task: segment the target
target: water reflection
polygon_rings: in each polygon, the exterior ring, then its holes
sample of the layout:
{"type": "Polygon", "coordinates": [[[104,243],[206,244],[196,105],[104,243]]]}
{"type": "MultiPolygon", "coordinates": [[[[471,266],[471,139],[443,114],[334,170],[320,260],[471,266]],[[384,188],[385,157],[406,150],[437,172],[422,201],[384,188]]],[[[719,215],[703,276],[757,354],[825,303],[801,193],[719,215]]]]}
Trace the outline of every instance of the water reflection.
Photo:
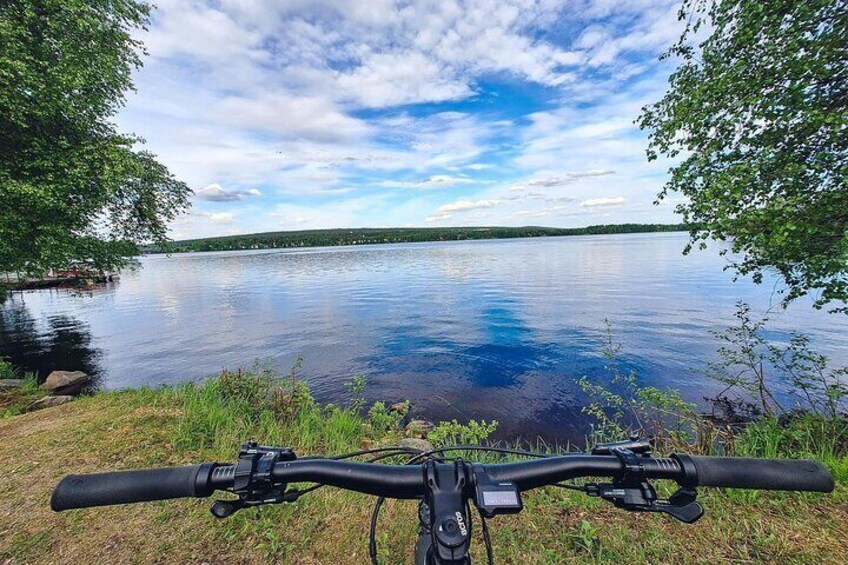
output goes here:
{"type": "MultiPolygon", "coordinates": [[[[700,373],[717,348],[708,331],[731,323],[735,301],[744,300],[763,313],[774,300],[771,286],[732,281],[717,253],[681,255],[685,234],[641,234],[636,235],[463,242],[145,257],[142,270],[126,274],[118,285],[85,297],[55,291],[26,293],[1,307],[3,351],[16,351],[38,364],[35,351],[81,350],[80,358],[100,368],[104,388],[176,383],[204,377],[224,368],[268,358],[285,371],[299,355],[304,357],[303,374],[321,401],[340,401],[347,395],[342,384],[356,374],[369,376],[371,399],[410,399],[419,410],[437,418],[470,417],[500,420],[503,433],[578,439],[587,431],[581,408],[586,401],[575,381],[585,376],[599,383],[610,380],[601,351],[607,317],[625,348],[620,361],[623,370],[635,370],[643,384],[678,387],[690,401],[713,392],[700,373]]],[[[848,320],[813,310],[801,303],[777,316],[771,326],[776,340],[786,340],[795,328],[809,333],[817,347],[837,363],[848,363],[848,320]]]]}
{"type": "Polygon", "coordinates": [[[27,372],[36,372],[40,383],[44,381],[51,371],[56,370],[82,371],[94,377],[93,387],[96,387],[101,375],[99,360],[102,354],[92,345],[92,334],[87,324],[66,314],[57,314],[49,315],[40,320],[36,320],[27,307],[26,303],[18,297],[13,296],[6,301],[0,309],[0,356],[7,358],[15,365],[27,372]]]}

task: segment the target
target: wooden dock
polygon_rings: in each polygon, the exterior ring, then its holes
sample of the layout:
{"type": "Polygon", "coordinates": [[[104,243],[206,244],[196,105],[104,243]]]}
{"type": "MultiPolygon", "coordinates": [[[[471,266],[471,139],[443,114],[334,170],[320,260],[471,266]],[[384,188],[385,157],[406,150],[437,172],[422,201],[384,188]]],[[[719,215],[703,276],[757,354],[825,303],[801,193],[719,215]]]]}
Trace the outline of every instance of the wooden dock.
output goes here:
{"type": "Polygon", "coordinates": [[[30,279],[13,281],[5,283],[0,279],[0,285],[5,286],[7,290],[15,291],[44,289],[55,288],[83,288],[115,281],[119,279],[119,274],[100,274],[102,275],[78,276],[62,276],[48,277],[37,279],[30,279]]]}

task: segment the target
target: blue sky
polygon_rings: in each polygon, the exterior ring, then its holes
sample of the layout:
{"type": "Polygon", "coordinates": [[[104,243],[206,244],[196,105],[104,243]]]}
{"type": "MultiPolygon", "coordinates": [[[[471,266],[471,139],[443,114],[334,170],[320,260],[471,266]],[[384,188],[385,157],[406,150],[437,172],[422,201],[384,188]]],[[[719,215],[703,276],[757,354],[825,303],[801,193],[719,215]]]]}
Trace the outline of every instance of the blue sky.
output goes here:
{"type": "Polygon", "coordinates": [[[643,105],[662,96],[671,66],[656,59],[679,34],[678,1],[608,0],[431,2],[374,0],[206,1],[158,0],[150,30],[139,34],[149,53],[135,79],[137,90],[116,118],[122,130],[142,135],[153,152],[196,192],[191,211],[171,225],[174,238],[325,227],[499,225],[581,226],[600,223],[676,221],[672,203],[651,204],[665,180],[670,163],[645,161],[645,136],[633,123],[643,105]]]}

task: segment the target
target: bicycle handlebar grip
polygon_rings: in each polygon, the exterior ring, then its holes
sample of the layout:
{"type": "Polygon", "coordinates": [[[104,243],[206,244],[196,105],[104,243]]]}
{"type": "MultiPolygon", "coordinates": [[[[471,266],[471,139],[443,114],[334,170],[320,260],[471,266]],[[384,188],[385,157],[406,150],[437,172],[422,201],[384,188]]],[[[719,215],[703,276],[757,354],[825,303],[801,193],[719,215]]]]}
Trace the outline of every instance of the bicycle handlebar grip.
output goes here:
{"type": "Polygon", "coordinates": [[[198,488],[197,478],[204,464],[185,467],[173,467],[77,475],[69,475],[63,478],[56,487],[51,498],[51,507],[53,511],[81,508],[188,497],[205,496],[209,494],[198,488]]]}
{"type": "Polygon", "coordinates": [[[791,491],[830,492],[834,490],[834,480],[827,468],[820,462],[812,460],[772,459],[695,456],[689,455],[697,473],[697,482],[699,486],[791,491]]]}

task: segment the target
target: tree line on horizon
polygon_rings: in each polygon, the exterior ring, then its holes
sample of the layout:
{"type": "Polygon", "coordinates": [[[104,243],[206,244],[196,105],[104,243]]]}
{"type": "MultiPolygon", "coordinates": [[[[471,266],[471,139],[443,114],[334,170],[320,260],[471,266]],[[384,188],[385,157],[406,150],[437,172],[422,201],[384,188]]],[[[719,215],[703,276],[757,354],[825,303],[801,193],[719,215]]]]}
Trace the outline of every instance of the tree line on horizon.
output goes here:
{"type": "Polygon", "coordinates": [[[302,247],[310,247],[446,241],[523,238],[609,234],[688,231],[690,227],[685,224],[628,224],[597,225],[577,228],[529,227],[504,227],[366,228],[347,228],[273,232],[192,239],[147,246],[141,250],[145,253],[165,252],[170,253],[197,252],[302,247]]]}

